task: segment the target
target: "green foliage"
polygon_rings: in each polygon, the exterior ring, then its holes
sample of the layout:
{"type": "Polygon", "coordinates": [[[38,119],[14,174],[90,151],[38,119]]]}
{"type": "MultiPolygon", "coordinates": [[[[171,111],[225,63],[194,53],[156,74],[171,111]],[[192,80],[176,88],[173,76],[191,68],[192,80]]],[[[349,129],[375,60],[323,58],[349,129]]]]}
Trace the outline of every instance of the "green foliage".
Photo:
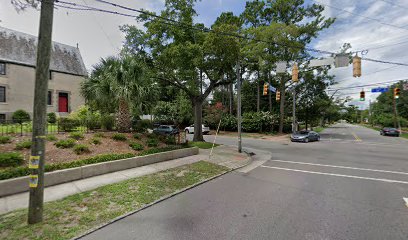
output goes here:
{"type": "MultiPolygon", "coordinates": [[[[209,142],[189,142],[189,146],[193,147],[197,147],[201,149],[211,149],[213,145],[213,143],[209,142]]],[[[219,144],[214,144],[214,148],[215,147],[219,146],[219,144]]]]}
{"type": "MultiPolygon", "coordinates": [[[[157,153],[170,151],[179,149],[183,148],[180,146],[167,146],[169,147],[156,148],[152,148],[145,150],[141,152],[136,155],[134,153],[118,154],[106,154],[100,155],[93,157],[80,160],[73,161],[71,162],[57,163],[49,165],[47,163],[45,166],[45,172],[50,172],[65,169],[79,167],[86,165],[123,159],[131,158],[137,156],[143,156],[157,153]]],[[[8,179],[17,177],[26,176],[30,174],[30,169],[24,165],[19,167],[15,167],[3,170],[0,170],[0,180],[8,179]]]]}
{"type": "Polygon", "coordinates": [[[175,145],[176,143],[176,141],[177,135],[168,135],[170,136],[165,136],[165,138],[163,140],[164,143],[168,145],[175,145]]]}
{"type": "Polygon", "coordinates": [[[71,138],[77,140],[84,139],[84,135],[80,132],[73,132],[69,134],[69,138],[71,138]]]}
{"type": "Polygon", "coordinates": [[[61,131],[68,132],[72,131],[76,128],[80,126],[80,122],[76,120],[69,118],[59,118],[58,121],[58,126],[61,131]]]}
{"type": "Polygon", "coordinates": [[[0,144],[3,144],[10,143],[11,139],[11,137],[9,136],[0,136],[0,144]]]}
{"type": "Polygon", "coordinates": [[[223,115],[221,124],[220,128],[225,131],[233,131],[237,130],[237,119],[235,115],[228,114],[224,114],[226,115],[223,115]]]}
{"type": "Polygon", "coordinates": [[[51,112],[47,114],[47,122],[51,124],[55,124],[57,122],[57,118],[56,113],[52,112],[51,112]]]}
{"type": "Polygon", "coordinates": [[[77,144],[79,145],[75,145],[73,148],[73,151],[78,155],[86,153],[90,153],[90,150],[88,146],[84,144],[77,144]]]}
{"type": "Polygon", "coordinates": [[[268,112],[249,112],[243,114],[242,123],[242,127],[243,131],[248,132],[269,132],[273,131],[273,126],[277,124],[278,120],[277,116],[268,112]]]}
{"type": "Polygon", "coordinates": [[[75,111],[70,114],[69,117],[70,118],[78,122],[79,122],[80,125],[85,126],[89,129],[92,130],[101,128],[101,114],[97,111],[90,111],[92,110],[88,106],[82,105],[84,106],[81,106],[75,111]]]}
{"type": "Polygon", "coordinates": [[[99,138],[104,138],[105,136],[103,133],[99,132],[97,133],[96,134],[95,132],[94,137],[99,138]]]}
{"type": "Polygon", "coordinates": [[[112,131],[115,126],[115,120],[114,116],[113,116],[109,114],[102,114],[100,118],[101,122],[102,129],[106,131],[112,131]]]}
{"type": "Polygon", "coordinates": [[[30,117],[29,113],[24,110],[20,109],[18,110],[17,110],[12,114],[12,118],[13,122],[18,123],[28,122],[30,121],[30,117]]]}
{"type": "Polygon", "coordinates": [[[158,137],[159,136],[153,133],[150,133],[145,136],[149,139],[157,139],[158,137]]]}
{"type": "Polygon", "coordinates": [[[0,153],[0,167],[10,167],[19,166],[19,165],[23,164],[24,160],[23,156],[21,154],[14,152],[3,152],[5,153],[0,153]]]}
{"type": "Polygon", "coordinates": [[[102,143],[100,138],[94,137],[90,140],[90,142],[91,144],[98,145],[102,143]]]}
{"type": "Polygon", "coordinates": [[[133,129],[135,131],[141,133],[146,133],[148,128],[152,128],[153,125],[152,125],[151,121],[147,119],[142,119],[144,120],[139,120],[134,124],[133,129]]]}
{"type": "Polygon", "coordinates": [[[112,135],[112,139],[116,141],[126,141],[127,139],[126,135],[120,133],[116,133],[112,135]]]}
{"type": "Polygon", "coordinates": [[[204,121],[208,127],[209,127],[212,129],[217,129],[219,122],[222,117],[226,112],[226,110],[219,101],[216,104],[207,106],[204,110],[205,118],[204,116],[204,121]]]}
{"type": "Polygon", "coordinates": [[[141,144],[136,142],[133,142],[129,143],[129,145],[132,149],[136,151],[140,151],[144,149],[144,146],[141,144]]]}
{"type": "Polygon", "coordinates": [[[172,124],[175,122],[176,118],[176,110],[175,105],[170,102],[165,102],[162,101],[158,102],[153,110],[153,113],[155,121],[157,121],[163,124],[172,124]]]}
{"type": "Polygon", "coordinates": [[[57,141],[58,140],[56,136],[51,134],[50,134],[46,136],[46,140],[49,141],[57,141]]]}
{"type": "Polygon", "coordinates": [[[68,139],[64,140],[60,140],[54,144],[58,148],[62,148],[62,149],[66,148],[70,148],[74,147],[76,143],[74,139],[68,139]]]}
{"type": "Polygon", "coordinates": [[[25,141],[17,143],[15,149],[17,150],[30,149],[32,145],[32,142],[30,141],[25,141]]]}
{"type": "Polygon", "coordinates": [[[133,133],[133,138],[139,140],[143,137],[142,136],[140,133],[135,133],[134,135],[133,133]]]}
{"type": "Polygon", "coordinates": [[[152,139],[148,139],[146,142],[146,145],[149,147],[157,147],[159,143],[157,139],[153,138],[150,138],[152,139]]]}

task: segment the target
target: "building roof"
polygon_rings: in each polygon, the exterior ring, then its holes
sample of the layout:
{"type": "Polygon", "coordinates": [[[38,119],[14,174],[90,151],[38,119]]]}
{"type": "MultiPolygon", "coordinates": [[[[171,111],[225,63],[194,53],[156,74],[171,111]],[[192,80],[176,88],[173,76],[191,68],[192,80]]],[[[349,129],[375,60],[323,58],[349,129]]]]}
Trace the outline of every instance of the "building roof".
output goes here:
{"type": "MultiPolygon", "coordinates": [[[[1,61],[19,64],[36,67],[37,36],[27,34],[9,29],[0,27],[0,61],[1,61]]],[[[79,48],[55,42],[52,43],[52,53],[51,57],[50,70],[58,72],[61,72],[75,75],[86,76],[87,72],[80,53],[79,48]]]]}

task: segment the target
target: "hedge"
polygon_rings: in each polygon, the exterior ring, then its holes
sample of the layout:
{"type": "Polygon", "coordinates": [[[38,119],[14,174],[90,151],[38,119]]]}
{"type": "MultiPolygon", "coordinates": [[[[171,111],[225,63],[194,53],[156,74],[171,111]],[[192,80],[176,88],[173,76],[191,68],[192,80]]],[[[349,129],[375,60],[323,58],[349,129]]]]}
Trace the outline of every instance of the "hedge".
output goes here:
{"type": "Polygon", "coordinates": [[[22,155],[18,153],[14,152],[9,152],[5,153],[0,153],[0,167],[8,167],[17,166],[22,164],[24,160],[22,155]]]}
{"type": "MultiPolygon", "coordinates": [[[[117,154],[105,154],[85,159],[62,163],[55,163],[50,165],[46,164],[45,167],[45,172],[49,172],[71,168],[79,167],[91,164],[106,162],[123,159],[129,158],[137,156],[143,156],[157,153],[170,151],[185,148],[185,146],[169,146],[167,147],[158,148],[154,148],[147,150],[143,151],[137,154],[133,153],[117,154]]],[[[15,167],[0,171],[0,180],[2,180],[19,177],[26,176],[30,174],[29,168],[25,166],[21,166],[19,167],[15,167]]]]}

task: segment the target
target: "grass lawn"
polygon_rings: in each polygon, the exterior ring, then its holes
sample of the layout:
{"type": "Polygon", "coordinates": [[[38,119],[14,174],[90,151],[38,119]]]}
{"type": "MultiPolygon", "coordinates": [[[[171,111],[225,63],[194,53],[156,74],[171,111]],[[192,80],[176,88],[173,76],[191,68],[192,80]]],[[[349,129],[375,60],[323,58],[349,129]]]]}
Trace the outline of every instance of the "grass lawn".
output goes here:
{"type": "Polygon", "coordinates": [[[408,140],[408,133],[402,133],[400,136],[404,138],[407,138],[408,140]]]}
{"type": "Polygon", "coordinates": [[[202,161],[196,163],[175,168],[149,175],[98,188],[94,190],[70,196],[58,201],[45,203],[44,214],[44,222],[33,225],[27,225],[27,210],[18,210],[0,216],[0,239],[36,239],[40,240],[55,239],[70,239],[126,213],[140,208],[150,203],[176,191],[192,185],[219,174],[228,171],[225,167],[202,161]]]}
{"type": "Polygon", "coordinates": [[[322,132],[325,128],[326,127],[317,127],[313,128],[313,130],[314,131],[318,133],[322,132]]]}
{"type": "MultiPolygon", "coordinates": [[[[213,144],[214,143],[208,142],[189,142],[189,146],[192,147],[197,147],[201,149],[211,149],[213,144]]],[[[215,147],[219,146],[219,144],[214,144],[214,148],[215,147]]]]}

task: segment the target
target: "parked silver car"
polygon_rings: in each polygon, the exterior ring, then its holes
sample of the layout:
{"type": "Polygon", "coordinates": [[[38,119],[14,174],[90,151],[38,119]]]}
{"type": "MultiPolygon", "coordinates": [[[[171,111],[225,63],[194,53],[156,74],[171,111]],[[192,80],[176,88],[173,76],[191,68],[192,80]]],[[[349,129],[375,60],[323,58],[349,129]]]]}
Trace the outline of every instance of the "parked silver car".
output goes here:
{"type": "Polygon", "coordinates": [[[294,142],[302,142],[307,143],[310,141],[318,141],[320,140],[320,136],[319,133],[313,131],[303,130],[304,131],[299,131],[292,134],[291,137],[291,141],[294,142]]]}
{"type": "MultiPolygon", "coordinates": [[[[188,133],[193,134],[194,132],[194,125],[195,124],[191,125],[190,126],[185,128],[185,132],[188,133]]],[[[208,134],[210,132],[210,128],[205,126],[206,125],[202,125],[202,130],[203,134],[208,134]]]]}

